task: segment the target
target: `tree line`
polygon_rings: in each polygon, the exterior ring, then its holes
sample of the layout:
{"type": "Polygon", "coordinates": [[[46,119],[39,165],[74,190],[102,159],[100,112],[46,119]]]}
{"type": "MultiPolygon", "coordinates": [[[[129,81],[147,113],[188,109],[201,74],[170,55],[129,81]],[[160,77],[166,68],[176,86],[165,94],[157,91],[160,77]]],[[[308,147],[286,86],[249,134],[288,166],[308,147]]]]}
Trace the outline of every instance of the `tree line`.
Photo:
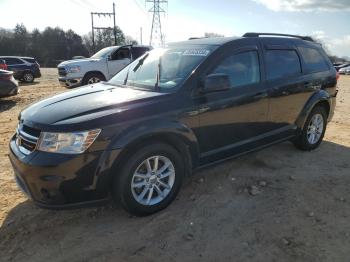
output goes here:
{"type": "MultiPolygon", "coordinates": [[[[95,30],[95,50],[93,47],[92,34],[91,32],[82,37],[70,29],[66,31],[58,27],[48,27],[41,31],[35,29],[29,32],[23,24],[17,24],[13,30],[4,29],[0,28],[0,56],[28,56],[36,58],[43,67],[54,67],[62,61],[71,59],[75,56],[81,56],[88,57],[99,50],[105,47],[114,45],[114,34],[113,30],[95,30]]],[[[117,40],[117,45],[132,44],[137,44],[137,41],[128,36],[126,36],[120,28],[116,26],[117,40]]]]}

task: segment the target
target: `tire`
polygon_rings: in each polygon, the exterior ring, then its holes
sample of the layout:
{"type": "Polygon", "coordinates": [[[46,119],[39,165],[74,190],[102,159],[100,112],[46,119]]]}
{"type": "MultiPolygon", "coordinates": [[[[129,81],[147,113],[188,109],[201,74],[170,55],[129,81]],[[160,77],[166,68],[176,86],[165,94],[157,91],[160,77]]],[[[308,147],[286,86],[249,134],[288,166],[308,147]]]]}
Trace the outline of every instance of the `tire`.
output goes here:
{"type": "Polygon", "coordinates": [[[23,82],[28,83],[32,83],[34,80],[34,75],[30,72],[24,72],[22,77],[23,81],[23,82]]]}
{"type": "Polygon", "coordinates": [[[316,106],[311,112],[308,117],[306,121],[303,129],[299,136],[295,139],[294,144],[298,149],[305,151],[310,151],[316,149],[321,143],[323,139],[326,130],[327,122],[328,115],[324,107],[320,106],[316,106]],[[320,116],[322,119],[322,130],[316,127],[313,123],[321,121],[320,116]],[[314,134],[314,139],[312,139],[312,134],[314,134]]]}
{"type": "Polygon", "coordinates": [[[87,85],[97,83],[101,81],[105,81],[106,80],[104,76],[102,75],[104,74],[98,73],[89,73],[85,75],[82,81],[82,85],[87,85]]]}
{"type": "Polygon", "coordinates": [[[180,189],[185,172],[184,162],[179,152],[168,144],[158,143],[145,145],[136,151],[128,156],[124,164],[121,168],[120,173],[116,175],[113,184],[112,194],[113,198],[116,202],[120,202],[124,209],[133,215],[140,216],[144,216],[152,214],[165,208],[174,200],[180,189]],[[148,171],[154,169],[155,159],[158,155],[158,172],[153,173],[148,171]],[[149,168],[147,168],[147,160],[149,160],[149,168]],[[163,184],[166,185],[171,188],[166,188],[163,184]],[[142,186],[132,186],[132,184],[142,186]],[[164,176],[163,179],[159,177],[164,176]],[[167,162],[168,159],[171,163],[167,162]]]}

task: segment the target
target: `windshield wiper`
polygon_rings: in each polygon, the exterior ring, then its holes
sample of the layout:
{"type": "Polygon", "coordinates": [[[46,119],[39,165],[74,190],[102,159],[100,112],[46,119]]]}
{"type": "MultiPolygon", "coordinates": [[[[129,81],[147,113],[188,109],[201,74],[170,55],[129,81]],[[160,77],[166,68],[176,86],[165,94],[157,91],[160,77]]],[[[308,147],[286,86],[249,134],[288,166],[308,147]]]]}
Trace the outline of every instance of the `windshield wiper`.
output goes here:
{"type": "Polygon", "coordinates": [[[160,81],[161,67],[161,57],[159,57],[158,67],[157,69],[157,73],[155,87],[155,91],[160,91],[160,87],[159,85],[160,81]]]}
{"type": "MultiPolygon", "coordinates": [[[[149,53],[146,53],[143,58],[140,59],[138,63],[134,68],[133,70],[135,73],[142,64],[143,66],[144,61],[146,60],[149,55],[149,53]]],[[[123,85],[126,85],[127,83],[130,70],[130,67],[129,67],[126,77],[124,81],[123,85]]]]}

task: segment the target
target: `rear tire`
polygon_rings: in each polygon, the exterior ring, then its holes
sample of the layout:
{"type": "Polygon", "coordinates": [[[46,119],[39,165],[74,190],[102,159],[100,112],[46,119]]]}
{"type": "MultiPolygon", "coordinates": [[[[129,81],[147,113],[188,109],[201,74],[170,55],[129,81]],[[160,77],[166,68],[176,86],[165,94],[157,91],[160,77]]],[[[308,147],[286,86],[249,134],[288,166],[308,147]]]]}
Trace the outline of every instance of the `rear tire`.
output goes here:
{"type": "Polygon", "coordinates": [[[316,149],[321,143],[323,139],[326,130],[327,122],[328,115],[324,107],[320,106],[316,106],[311,112],[308,117],[305,123],[304,127],[302,131],[299,135],[293,142],[296,147],[297,148],[304,151],[310,151],[316,149]]]}
{"type": "Polygon", "coordinates": [[[101,81],[106,81],[105,77],[100,73],[89,73],[85,75],[82,81],[82,85],[86,85],[93,84],[97,83],[101,81]]]}
{"type": "Polygon", "coordinates": [[[165,208],[174,200],[180,189],[185,172],[184,162],[179,152],[168,144],[160,143],[144,145],[128,156],[120,170],[120,173],[115,175],[113,186],[112,195],[114,200],[120,202],[124,209],[130,213],[137,216],[144,216],[152,214],[165,208]]]}

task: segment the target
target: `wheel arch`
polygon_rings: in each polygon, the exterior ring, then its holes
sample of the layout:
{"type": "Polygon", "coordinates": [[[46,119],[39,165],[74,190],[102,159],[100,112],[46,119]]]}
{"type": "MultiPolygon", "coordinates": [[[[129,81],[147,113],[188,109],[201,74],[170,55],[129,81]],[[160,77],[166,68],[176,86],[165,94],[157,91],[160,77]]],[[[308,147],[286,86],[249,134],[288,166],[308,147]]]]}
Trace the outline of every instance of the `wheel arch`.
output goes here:
{"type": "Polygon", "coordinates": [[[98,70],[93,70],[86,72],[83,77],[84,80],[88,75],[95,74],[97,74],[102,75],[105,79],[106,81],[107,79],[107,78],[104,73],[98,70]]]}
{"type": "Polygon", "coordinates": [[[328,116],[329,116],[330,111],[331,107],[330,101],[331,97],[326,91],[322,90],[320,90],[320,91],[311,96],[303,108],[296,122],[297,127],[301,130],[302,130],[308,117],[311,112],[316,106],[320,106],[324,107],[326,111],[328,116]]]}
{"type": "Polygon", "coordinates": [[[190,175],[194,167],[198,166],[199,160],[199,151],[197,145],[190,140],[185,136],[181,134],[174,132],[156,132],[152,133],[145,134],[130,141],[123,146],[123,148],[115,161],[113,165],[112,170],[118,170],[120,167],[129,156],[139,148],[147,145],[153,143],[164,143],[169,145],[176,149],[179,153],[183,159],[185,164],[186,170],[186,176],[190,175]]]}

